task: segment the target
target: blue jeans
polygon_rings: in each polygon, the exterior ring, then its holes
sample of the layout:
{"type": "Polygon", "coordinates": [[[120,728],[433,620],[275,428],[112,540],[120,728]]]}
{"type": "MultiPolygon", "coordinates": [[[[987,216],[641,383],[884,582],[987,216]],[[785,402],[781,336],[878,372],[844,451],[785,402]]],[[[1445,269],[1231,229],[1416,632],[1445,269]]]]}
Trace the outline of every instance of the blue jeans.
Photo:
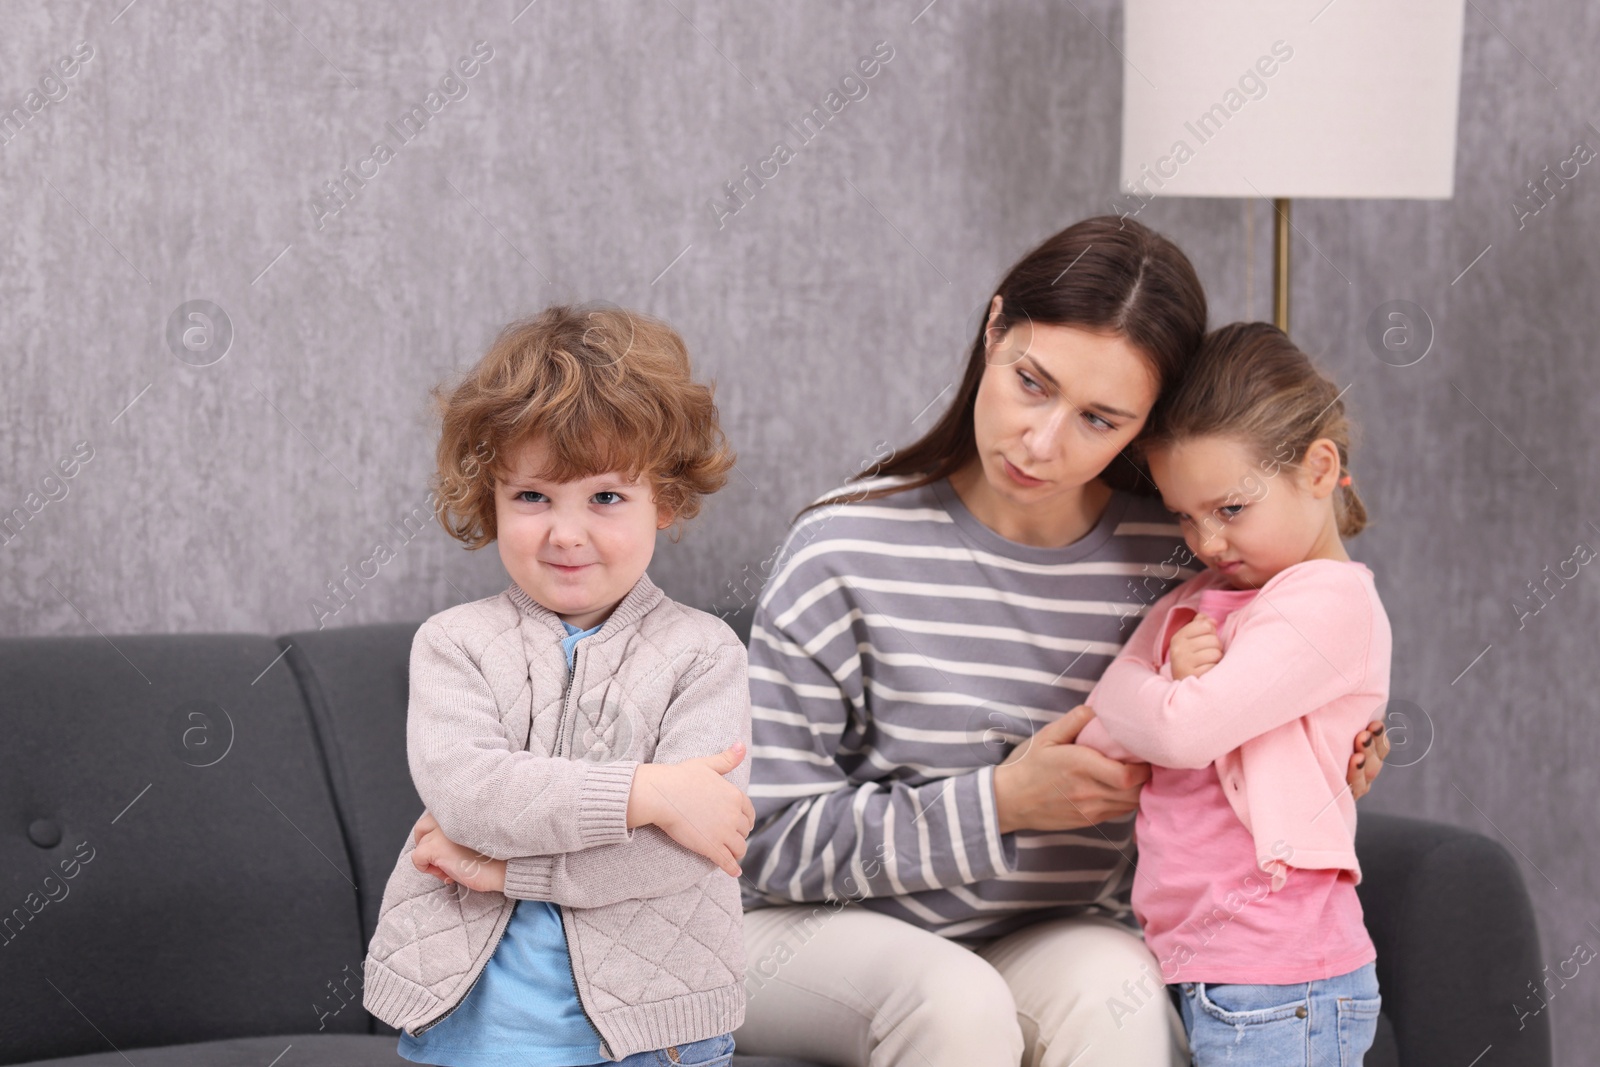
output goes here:
{"type": "Polygon", "coordinates": [[[1375,1036],[1381,1000],[1374,964],[1369,964],[1343,975],[1305,983],[1278,985],[1183,983],[1179,985],[1181,1014],[1196,1067],[1226,1064],[1230,1067],[1359,1067],[1375,1036]]]}
{"type": "Polygon", "coordinates": [[[673,1046],[665,1049],[638,1052],[617,1061],[617,1067],[696,1067],[727,1067],[731,1060],[735,1045],[733,1035],[729,1033],[686,1044],[673,1046]]]}

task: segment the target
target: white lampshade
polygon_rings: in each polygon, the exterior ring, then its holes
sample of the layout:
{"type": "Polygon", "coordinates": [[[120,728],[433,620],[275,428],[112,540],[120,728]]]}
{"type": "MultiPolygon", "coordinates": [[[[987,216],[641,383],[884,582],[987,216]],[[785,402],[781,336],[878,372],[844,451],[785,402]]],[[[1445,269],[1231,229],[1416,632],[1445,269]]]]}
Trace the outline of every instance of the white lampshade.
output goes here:
{"type": "Polygon", "coordinates": [[[1126,0],[1121,186],[1124,195],[1298,198],[1449,198],[1453,192],[1464,0],[1201,0],[1126,0]]]}

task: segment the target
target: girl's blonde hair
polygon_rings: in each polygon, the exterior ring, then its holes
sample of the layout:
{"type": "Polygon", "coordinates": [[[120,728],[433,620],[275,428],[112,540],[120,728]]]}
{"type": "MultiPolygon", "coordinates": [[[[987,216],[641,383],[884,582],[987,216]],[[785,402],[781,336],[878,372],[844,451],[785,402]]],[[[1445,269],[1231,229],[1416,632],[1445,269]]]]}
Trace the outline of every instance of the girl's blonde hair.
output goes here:
{"type": "Polygon", "coordinates": [[[524,442],[543,437],[549,450],[548,466],[536,476],[561,483],[617,470],[630,480],[648,474],[657,504],[671,510],[675,543],[679,524],[697,516],[703,496],[722,488],[736,459],[719,425],[713,386],[693,382],[686,345],[675,330],[657,319],[625,309],[589,304],[551,306],[535,316],[506,325],[481,360],[453,387],[441,384],[429,391],[442,424],[432,485],[436,514],[447,532],[473,550],[496,540],[494,484],[509,474],[509,458],[524,442]]]}
{"type": "MultiPolygon", "coordinates": [[[[1140,445],[1147,451],[1199,436],[1220,436],[1242,441],[1262,464],[1298,465],[1310,444],[1319,438],[1328,438],[1337,446],[1341,478],[1349,473],[1349,454],[1355,427],[1347,414],[1339,390],[1282,331],[1266,322],[1232,323],[1207,334],[1174,396],[1154,420],[1140,445]]],[[[1366,509],[1353,483],[1336,488],[1333,499],[1339,534],[1347,538],[1359,534],[1369,522],[1366,509]]]]}

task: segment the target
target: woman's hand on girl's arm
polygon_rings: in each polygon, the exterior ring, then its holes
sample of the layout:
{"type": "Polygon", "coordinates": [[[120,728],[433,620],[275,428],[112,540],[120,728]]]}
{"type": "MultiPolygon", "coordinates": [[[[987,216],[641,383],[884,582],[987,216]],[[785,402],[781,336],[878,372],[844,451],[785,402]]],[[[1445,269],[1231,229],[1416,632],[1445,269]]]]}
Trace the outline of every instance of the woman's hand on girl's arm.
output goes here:
{"type": "Polygon", "coordinates": [[[747,837],[755,823],[754,806],[743,791],[723,777],[737,767],[746,756],[743,742],[736,742],[717,755],[687,759],[677,763],[641,763],[635,770],[626,815],[628,828],[654,824],[680,845],[711,860],[733,877],[743,874],[738,862],[747,852],[747,837]]]}
{"type": "Polygon", "coordinates": [[[1374,720],[1355,738],[1355,750],[1350,759],[1347,771],[1347,781],[1354,799],[1359,799],[1370,790],[1372,781],[1377,777],[1390,751],[1390,744],[1381,720],[1374,720]]]}
{"type": "Polygon", "coordinates": [[[1001,834],[1019,829],[1052,830],[1077,829],[1119,817],[1136,810],[1139,790],[1150,775],[1149,764],[1113,760],[1090,747],[1073,743],[1094,714],[1089,706],[1081,705],[1046,725],[1015,748],[994,771],[995,810],[1001,834]]]}

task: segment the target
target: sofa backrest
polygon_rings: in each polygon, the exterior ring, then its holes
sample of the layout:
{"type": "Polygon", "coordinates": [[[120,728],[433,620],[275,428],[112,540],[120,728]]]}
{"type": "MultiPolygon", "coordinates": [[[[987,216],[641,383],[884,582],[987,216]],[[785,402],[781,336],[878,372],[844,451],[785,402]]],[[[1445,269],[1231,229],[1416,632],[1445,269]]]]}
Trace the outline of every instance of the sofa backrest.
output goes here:
{"type": "Polygon", "coordinates": [[[364,954],[355,877],[301,689],[272,638],[256,634],[0,638],[0,719],[7,727],[0,753],[0,801],[6,818],[0,848],[0,1063],[151,1046],[271,1033],[368,1032],[369,1020],[358,999],[348,1007],[349,968],[359,977],[364,954]]]}
{"type": "Polygon", "coordinates": [[[357,874],[361,944],[367,946],[376,927],[382,895],[406,837],[424,808],[410,777],[406,751],[406,721],[411,644],[420,622],[372,625],[288,634],[278,640],[288,651],[286,660],[299,681],[328,769],[331,784],[357,874]]]}

